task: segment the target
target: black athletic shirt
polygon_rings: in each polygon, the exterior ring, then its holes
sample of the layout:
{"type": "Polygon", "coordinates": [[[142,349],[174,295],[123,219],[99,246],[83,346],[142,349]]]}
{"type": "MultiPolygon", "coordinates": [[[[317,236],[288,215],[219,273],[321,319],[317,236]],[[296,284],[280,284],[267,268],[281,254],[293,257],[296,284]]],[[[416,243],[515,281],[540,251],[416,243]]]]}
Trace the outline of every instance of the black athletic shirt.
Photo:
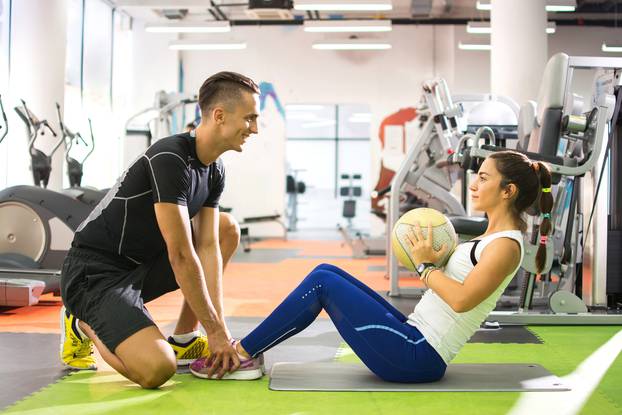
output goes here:
{"type": "Polygon", "coordinates": [[[159,140],[151,146],[130,166],[78,229],[74,237],[73,245],[82,248],[90,248],[125,257],[136,263],[142,263],[162,254],[166,247],[155,217],[154,203],[163,202],[186,206],[190,217],[194,217],[202,207],[217,208],[220,197],[224,188],[225,176],[224,167],[220,158],[206,167],[196,156],[196,139],[192,133],[184,133],[159,140]]]}

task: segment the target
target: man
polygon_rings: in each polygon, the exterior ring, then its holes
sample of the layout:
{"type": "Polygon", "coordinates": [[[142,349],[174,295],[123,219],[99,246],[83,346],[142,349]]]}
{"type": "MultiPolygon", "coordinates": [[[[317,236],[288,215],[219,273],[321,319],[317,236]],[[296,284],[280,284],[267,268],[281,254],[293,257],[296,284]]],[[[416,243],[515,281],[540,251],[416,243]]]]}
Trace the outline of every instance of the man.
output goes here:
{"type": "Polygon", "coordinates": [[[246,378],[261,376],[258,361],[241,359],[233,348],[223,314],[221,278],[223,267],[233,255],[239,241],[239,228],[231,216],[218,214],[218,202],[224,187],[224,168],[218,156],[229,150],[241,152],[245,139],[258,132],[259,89],[251,79],[233,72],[220,72],[207,79],[199,91],[201,121],[195,130],[159,140],[131,165],[102,201],[78,229],[62,270],[61,290],[64,306],[61,310],[61,358],[65,366],[76,369],[94,369],[93,343],[107,363],[124,376],[145,388],[157,388],[174,375],[178,364],[187,364],[198,357],[211,355],[217,377],[242,375],[246,378]],[[144,304],[180,287],[184,301],[174,334],[167,341],[154,323],[144,304]],[[204,327],[207,338],[198,331],[199,322],[204,327]]]}

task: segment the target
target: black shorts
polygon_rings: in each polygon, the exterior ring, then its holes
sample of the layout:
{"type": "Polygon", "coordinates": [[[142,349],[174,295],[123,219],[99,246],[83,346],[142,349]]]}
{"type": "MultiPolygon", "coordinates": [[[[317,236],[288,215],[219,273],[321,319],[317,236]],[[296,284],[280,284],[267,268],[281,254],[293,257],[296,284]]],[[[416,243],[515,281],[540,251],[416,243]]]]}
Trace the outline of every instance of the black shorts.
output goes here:
{"type": "Polygon", "coordinates": [[[61,295],[65,306],[70,313],[90,326],[108,349],[114,353],[117,346],[123,341],[141,329],[155,324],[144,304],[167,293],[179,289],[166,252],[164,252],[153,260],[142,264],[137,264],[123,257],[83,248],[72,247],[68,253],[63,265],[61,279],[61,295]]]}

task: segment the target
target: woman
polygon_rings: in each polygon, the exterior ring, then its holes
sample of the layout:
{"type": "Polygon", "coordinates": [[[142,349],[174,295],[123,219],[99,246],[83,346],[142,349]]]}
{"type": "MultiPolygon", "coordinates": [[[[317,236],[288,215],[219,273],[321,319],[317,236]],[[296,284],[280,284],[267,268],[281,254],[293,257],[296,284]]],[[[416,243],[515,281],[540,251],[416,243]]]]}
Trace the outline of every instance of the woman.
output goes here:
{"type": "MultiPolygon", "coordinates": [[[[537,266],[540,271],[545,261],[545,246],[550,227],[550,213],[552,206],[550,169],[542,163],[532,161],[518,152],[506,151],[492,154],[483,163],[470,187],[473,209],[487,213],[489,221],[486,232],[474,240],[458,245],[443,270],[430,266],[421,272],[421,277],[428,289],[412,313],[407,318],[371,289],[339,268],[324,264],[314,269],[290,295],[250,334],[235,344],[241,361],[240,369],[224,376],[233,379],[249,379],[261,376],[260,361],[261,353],[301,331],[313,322],[322,309],[326,310],[341,335],[367,367],[383,380],[395,382],[432,382],[442,378],[449,363],[494,308],[496,302],[519,268],[523,257],[522,233],[527,226],[521,215],[538,199],[542,214],[540,246],[537,257],[537,266]]],[[[435,251],[417,226],[410,235],[412,257],[417,264],[432,263],[444,253],[435,251]]],[[[192,374],[204,378],[225,375],[219,363],[210,358],[201,358],[191,365],[192,374]]]]}

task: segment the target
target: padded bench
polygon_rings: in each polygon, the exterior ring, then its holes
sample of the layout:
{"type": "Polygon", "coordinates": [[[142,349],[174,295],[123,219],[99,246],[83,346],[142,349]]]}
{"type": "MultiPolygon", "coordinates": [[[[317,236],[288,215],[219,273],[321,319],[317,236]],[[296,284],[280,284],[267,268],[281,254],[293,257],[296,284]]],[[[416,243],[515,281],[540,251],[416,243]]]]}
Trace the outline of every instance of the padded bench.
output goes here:
{"type": "Polygon", "coordinates": [[[249,231],[249,227],[244,225],[254,224],[268,222],[275,222],[279,224],[283,229],[283,240],[287,240],[287,227],[281,219],[281,214],[275,214],[273,215],[250,217],[243,218],[243,220],[240,224],[241,239],[241,243],[245,252],[250,252],[251,250],[250,245],[251,239],[249,231]]]}

